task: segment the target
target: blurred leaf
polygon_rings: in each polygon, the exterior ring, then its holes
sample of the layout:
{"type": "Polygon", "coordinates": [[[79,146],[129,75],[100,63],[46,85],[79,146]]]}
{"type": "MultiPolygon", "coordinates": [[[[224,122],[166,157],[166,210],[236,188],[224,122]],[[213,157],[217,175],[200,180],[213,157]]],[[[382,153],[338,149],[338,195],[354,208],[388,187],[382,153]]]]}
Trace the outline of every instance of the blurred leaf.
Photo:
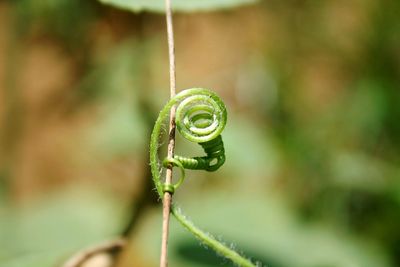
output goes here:
{"type": "Polygon", "coordinates": [[[82,248],[113,237],[117,232],[123,218],[121,204],[105,194],[96,193],[92,190],[74,189],[52,196],[48,196],[26,207],[18,209],[8,208],[0,209],[0,245],[2,249],[0,255],[1,267],[19,266],[24,267],[37,266],[46,267],[55,266],[73,253],[82,248]]]}
{"type": "MultiPolygon", "coordinates": [[[[256,260],[260,260],[266,266],[272,267],[307,266],[322,266],[341,267],[362,266],[367,267],[382,266],[390,266],[384,251],[368,240],[357,238],[345,232],[332,229],[329,225],[321,223],[306,224],[297,218],[294,211],[290,209],[278,198],[270,194],[250,192],[237,194],[207,193],[201,195],[193,196],[182,204],[183,208],[196,224],[227,242],[234,242],[233,246],[256,260]]],[[[176,267],[185,266],[201,267],[210,266],[231,266],[226,260],[217,257],[213,251],[207,251],[184,229],[173,219],[171,225],[171,234],[174,238],[170,240],[171,261],[176,267]],[[207,260],[198,258],[199,253],[208,258],[207,260]]],[[[159,236],[160,213],[148,218],[143,225],[144,228],[137,237],[136,241],[146,253],[146,257],[157,259],[159,236]]]]}
{"type": "Polygon", "coordinates": [[[55,37],[61,38],[64,43],[72,46],[79,45],[79,49],[82,49],[82,41],[88,29],[87,27],[92,19],[94,18],[94,11],[89,1],[69,0],[60,0],[56,1],[48,0],[22,0],[16,1],[17,13],[18,15],[16,28],[25,32],[39,25],[40,30],[55,37]],[[75,41],[80,39],[80,42],[75,41]]]}
{"type": "Polygon", "coordinates": [[[336,151],[331,162],[332,175],[334,183],[346,188],[354,188],[372,192],[381,192],[390,190],[399,175],[398,167],[389,163],[367,155],[365,154],[346,151],[336,151]]]}
{"type": "Polygon", "coordinates": [[[65,255],[66,251],[59,252],[54,253],[54,251],[46,253],[35,253],[22,256],[0,263],[0,267],[35,267],[39,266],[44,267],[51,267],[56,266],[55,263],[60,263],[60,257],[61,255],[65,255]]]}
{"type": "Polygon", "coordinates": [[[148,140],[146,136],[146,123],[143,114],[144,110],[140,105],[140,95],[142,74],[143,64],[142,54],[145,54],[143,46],[148,44],[147,42],[142,46],[132,40],[128,40],[115,47],[110,56],[104,60],[103,66],[101,70],[97,71],[91,79],[98,81],[90,86],[93,94],[93,99],[95,99],[99,108],[95,122],[91,124],[83,140],[90,150],[95,150],[97,156],[108,158],[112,158],[116,156],[129,154],[135,151],[142,153],[143,146],[148,140]]]}
{"type": "Polygon", "coordinates": [[[242,116],[238,116],[234,113],[230,114],[229,122],[223,134],[227,159],[227,160],[223,169],[227,171],[229,170],[235,172],[235,177],[249,176],[255,179],[265,179],[265,177],[273,177],[276,173],[279,163],[278,152],[271,137],[268,132],[268,128],[264,125],[260,125],[258,122],[242,116]]]}
{"type": "Polygon", "coordinates": [[[142,148],[147,139],[145,136],[145,129],[143,121],[135,107],[126,101],[121,102],[119,106],[110,106],[106,108],[104,113],[100,120],[89,129],[87,137],[84,139],[86,143],[92,149],[98,153],[97,156],[103,156],[107,158],[111,158],[122,155],[130,154],[137,151],[142,154],[142,148]]]}
{"type": "MultiPolygon", "coordinates": [[[[173,9],[177,11],[187,12],[200,11],[210,11],[220,9],[224,9],[231,8],[243,5],[257,2],[259,0],[176,0],[172,2],[173,9]]],[[[98,0],[103,3],[112,5],[117,7],[135,12],[147,11],[164,13],[165,5],[164,0],[98,0]]]]}

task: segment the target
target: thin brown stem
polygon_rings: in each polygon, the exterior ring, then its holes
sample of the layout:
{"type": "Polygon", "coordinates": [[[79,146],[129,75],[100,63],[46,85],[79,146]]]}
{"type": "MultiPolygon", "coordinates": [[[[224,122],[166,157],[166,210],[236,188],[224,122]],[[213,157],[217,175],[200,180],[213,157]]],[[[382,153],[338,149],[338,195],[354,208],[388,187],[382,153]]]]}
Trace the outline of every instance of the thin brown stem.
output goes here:
{"type": "MultiPolygon", "coordinates": [[[[169,61],[170,87],[170,98],[174,97],[176,93],[176,83],[175,60],[175,54],[174,41],[173,26],[172,17],[171,0],[165,0],[166,14],[167,33],[168,39],[169,61]]],[[[160,267],[168,267],[168,246],[169,226],[169,222],[172,198],[172,194],[168,192],[165,192],[163,198],[163,215],[162,238],[161,250],[160,263],[160,267]]],[[[176,109],[173,107],[170,112],[169,131],[168,154],[168,158],[173,158],[174,154],[175,146],[175,113],[176,109]]],[[[172,183],[172,165],[166,169],[166,175],[165,184],[167,185],[172,183]]]]}

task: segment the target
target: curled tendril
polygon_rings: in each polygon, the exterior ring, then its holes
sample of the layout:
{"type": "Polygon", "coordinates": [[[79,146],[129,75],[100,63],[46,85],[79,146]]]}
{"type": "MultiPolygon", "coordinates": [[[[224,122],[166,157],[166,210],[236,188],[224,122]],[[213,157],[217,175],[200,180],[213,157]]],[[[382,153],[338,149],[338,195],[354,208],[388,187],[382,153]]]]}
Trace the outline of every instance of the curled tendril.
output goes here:
{"type": "MultiPolygon", "coordinates": [[[[183,183],[185,176],[185,169],[192,169],[199,170],[214,171],[221,167],[225,161],[225,152],[221,134],[226,124],[227,118],[226,108],[223,102],[214,92],[201,88],[193,88],[182,91],[169,101],[160,112],[152,132],[150,144],[150,162],[153,179],[160,199],[165,191],[172,193],[183,183]],[[177,105],[176,114],[176,126],[181,135],[190,141],[200,144],[204,150],[207,156],[188,158],[189,157],[176,156],[164,159],[160,167],[158,156],[159,140],[163,122],[169,115],[169,112],[173,105],[177,105]],[[161,180],[161,168],[171,166],[179,167],[181,172],[181,176],[178,182],[172,185],[166,185],[161,180]]],[[[182,225],[200,240],[221,255],[231,260],[239,266],[250,267],[255,267],[256,265],[216,239],[208,233],[203,231],[194,225],[182,212],[174,203],[171,207],[171,212],[182,225]]]]}
{"type": "Polygon", "coordinates": [[[181,178],[172,188],[169,184],[167,190],[172,193],[183,181],[185,176],[185,169],[190,169],[212,171],[217,170],[225,161],[225,152],[223,143],[221,133],[225,127],[227,119],[227,113],[226,108],[222,100],[214,92],[201,88],[193,88],[182,91],[178,94],[167,103],[161,111],[154,127],[151,138],[150,151],[150,157],[153,179],[159,194],[161,195],[165,188],[160,178],[160,167],[158,163],[158,155],[159,139],[162,123],[168,116],[172,106],[177,105],[175,122],[179,133],[185,138],[190,141],[198,143],[202,146],[207,156],[189,158],[175,155],[173,159],[164,159],[162,166],[166,167],[171,164],[180,168],[181,172],[181,178]]]}

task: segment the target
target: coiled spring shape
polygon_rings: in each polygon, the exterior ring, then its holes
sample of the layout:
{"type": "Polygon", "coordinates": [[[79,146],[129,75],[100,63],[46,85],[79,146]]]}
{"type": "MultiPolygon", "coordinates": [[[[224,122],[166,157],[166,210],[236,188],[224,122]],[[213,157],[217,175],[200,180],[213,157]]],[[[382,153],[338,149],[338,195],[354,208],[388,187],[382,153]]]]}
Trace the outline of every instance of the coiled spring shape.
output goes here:
{"type": "MultiPolygon", "coordinates": [[[[162,200],[163,192],[170,192],[171,194],[180,186],[184,179],[185,175],[185,169],[199,169],[209,171],[216,171],[225,161],[225,152],[221,134],[226,124],[227,118],[226,108],[222,100],[213,92],[209,90],[201,88],[193,88],[182,91],[169,101],[160,112],[152,132],[150,144],[150,161],[152,176],[159,196],[162,200]],[[158,157],[159,139],[163,122],[169,115],[170,108],[175,105],[177,105],[175,122],[179,133],[188,140],[194,142],[199,143],[204,149],[206,156],[191,158],[176,156],[172,159],[164,159],[161,167],[158,157]],[[161,168],[170,165],[179,167],[181,171],[181,176],[178,182],[172,185],[165,185],[161,180],[161,168]]],[[[250,267],[255,267],[256,265],[216,239],[208,233],[203,231],[194,225],[182,212],[174,203],[171,207],[171,212],[181,224],[201,241],[221,255],[231,260],[239,266],[250,267]]]]}
{"type": "Polygon", "coordinates": [[[169,101],[164,107],[160,113],[152,133],[151,142],[150,156],[153,178],[158,192],[161,193],[166,190],[172,192],[182,183],[185,176],[185,169],[213,171],[217,170],[225,161],[225,152],[221,134],[226,124],[227,118],[226,107],[220,98],[214,93],[206,89],[200,88],[193,88],[182,91],[169,101]],[[158,145],[162,122],[164,121],[169,114],[169,110],[173,105],[177,105],[175,122],[179,133],[185,138],[190,141],[198,143],[202,146],[207,156],[189,158],[175,155],[173,159],[164,158],[162,166],[166,167],[170,164],[181,168],[181,176],[179,181],[172,187],[164,186],[160,178],[160,168],[158,162],[158,145]]]}

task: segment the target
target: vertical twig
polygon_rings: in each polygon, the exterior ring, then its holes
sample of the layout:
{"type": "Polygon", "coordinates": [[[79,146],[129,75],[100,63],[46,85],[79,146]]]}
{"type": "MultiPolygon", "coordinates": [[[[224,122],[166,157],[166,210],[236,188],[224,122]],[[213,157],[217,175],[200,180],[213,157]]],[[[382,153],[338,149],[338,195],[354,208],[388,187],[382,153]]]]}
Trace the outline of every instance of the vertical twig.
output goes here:
{"type": "MultiPolygon", "coordinates": [[[[175,54],[173,29],[172,16],[171,4],[171,0],[165,0],[166,15],[167,33],[168,39],[169,61],[170,85],[170,98],[174,97],[176,93],[176,85],[175,62],[175,54]]],[[[163,214],[162,237],[160,267],[168,267],[168,246],[169,224],[170,211],[171,207],[172,197],[171,193],[165,191],[163,198],[163,214]]],[[[168,158],[173,158],[174,154],[175,144],[175,107],[173,107],[170,112],[169,131],[168,154],[168,158]]],[[[166,169],[166,175],[165,184],[167,185],[172,183],[172,165],[166,169]]]]}

